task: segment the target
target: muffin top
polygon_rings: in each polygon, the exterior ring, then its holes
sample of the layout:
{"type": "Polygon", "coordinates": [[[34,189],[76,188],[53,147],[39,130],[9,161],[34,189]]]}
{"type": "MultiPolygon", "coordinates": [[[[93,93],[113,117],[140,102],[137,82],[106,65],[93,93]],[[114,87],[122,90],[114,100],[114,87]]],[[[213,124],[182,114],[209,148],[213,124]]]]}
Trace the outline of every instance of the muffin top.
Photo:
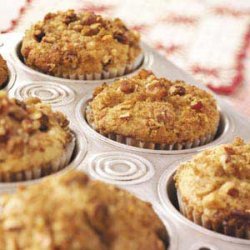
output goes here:
{"type": "Polygon", "coordinates": [[[48,74],[58,75],[67,74],[74,74],[81,75],[89,73],[100,73],[103,71],[109,71],[113,69],[122,68],[126,65],[133,63],[141,52],[139,44],[140,39],[139,34],[135,31],[128,30],[128,29],[121,20],[117,18],[113,20],[103,18],[102,16],[87,12],[77,13],[73,10],[69,10],[65,12],[50,13],[45,16],[44,20],[37,23],[28,30],[23,39],[21,51],[27,65],[48,74]]]}
{"type": "Polygon", "coordinates": [[[9,75],[6,61],[5,61],[1,55],[0,56],[0,88],[4,87],[4,86],[7,82],[9,75]]]}
{"type": "Polygon", "coordinates": [[[246,144],[242,139],[236,138],[232,144],[221,145],[204,151],[196,156],[190,161],[182,164],[175,175],[176,186],[181,195],[182,199],[188,206],[193,208],[197,211],[215,219],[222,218],[226,220],[242,220],[243,222],[250,223],[250,144],[246,144]]]}
{"type": "Polygon", "coordinates": [[[209,93],[194,86],[189,85],[182,81],[177,81],[173,82],[164,78],[157,78],[151,71],[142,70],[138,74],[131,78],[123,78],[109,85],[105,84],[95,89],[92,100],[90,101],[87,113],[87,118],[89,122],[96,130],[106,134],[113,133],[137,139],[142,141],[158,143],[169,143],[167,144],[188,142],[207,135],[215,133],[219,120],[219,113],[214,99],[209,93]]]}
{"type": "Polygon", "coordinates": [[[28,188],[23,188],[16,193],[11,195],[5,195],[0,198],[0,249],[6,249],[7,244],[13,246],[12,250],[19,249],[25,250],[31,249],[38,250],[42,249],[51,250],[61,249],[80,250],[86,249],[91,250],[135,250],[139,249],[152,250],[161,250],[166,249],[167,237],[166,229],[149,204],[139,200],[127,192],[119,189],[113,186],[96,181],[92,181],[83,173],[71,171],[67,175],[63,175],[55,177],[49,177],[46,181],[28,188]]]}
{"type": "Polygon", "coordinates": [[[62,113],[52,111],[49,105],[41,103],[39,99],[35,98],[30,98],[25,101],[21,101],[14,99],[9,99],[5,91],[0,91],[0,173],[5,172],[16,172],[33,168],[39,165],[48,164],[53,159],[64,151],[64,147],[73,139],[68,126],[68,121],[62,113]]]}

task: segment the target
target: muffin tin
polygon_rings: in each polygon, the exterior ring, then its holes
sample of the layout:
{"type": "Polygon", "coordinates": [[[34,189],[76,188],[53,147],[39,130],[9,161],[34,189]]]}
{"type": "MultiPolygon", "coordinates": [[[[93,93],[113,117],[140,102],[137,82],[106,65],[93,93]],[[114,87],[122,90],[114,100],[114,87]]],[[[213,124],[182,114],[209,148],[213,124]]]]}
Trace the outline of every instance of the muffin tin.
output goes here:
{"type": "MultiPolygon", "coordinates": [[[[0,48],[0,52],[8,62],[10,73],[10,81],[6,88],[10,95],[20,99],[35,96],[41,98],[44,102],[51,103],[55,110],[59,110],[67,115],[71,123],[71,129],[76,134],[77,144],[71,164],[56,174],[60,174],[74,168],[87,172],[94,178],[117,185],[133,193],[140,198],[151,202],[167,228],[170,240],[170,250],[217,250],[222,249],[233,250],[250,249],[250,240],[239,239],[213,232],[193,223],[180,214],[176,202],[176,195],[172,177],[179,163],[188,159],[194,154],[202,150],[218,144],[230,142],[236,136],[242,137],[246,140],[250,140],[250,119],[242,116],[237,113],[220,98],[216,98],[221,115],[220,127],[216,137],[212,142],[199,147],[181,150],[155,150],[132,147],[114,141],[99,134],[88,125],[84,117],[85,108],[94,88],[104,82],[111,82],[115,79],[87,81],[63,79],[43,74],[27,67],[21,60],[19,51],[22,34],[13,33],[0,36],[0,40],[3,44],[0,48]]],[[[172,80],[183,80],[204,89],[209,90],[195,82],[193,78],[175,66],[157,53],[147,45],[143,43],[144,60],[140,68],[146,68],[151,70],[158,76],[166,77],[172,80]]],[[[30,185],[40,180],[34,180],[25,182],[0,184],[0,192],[13,192],[18,185],[30,185]]]]}

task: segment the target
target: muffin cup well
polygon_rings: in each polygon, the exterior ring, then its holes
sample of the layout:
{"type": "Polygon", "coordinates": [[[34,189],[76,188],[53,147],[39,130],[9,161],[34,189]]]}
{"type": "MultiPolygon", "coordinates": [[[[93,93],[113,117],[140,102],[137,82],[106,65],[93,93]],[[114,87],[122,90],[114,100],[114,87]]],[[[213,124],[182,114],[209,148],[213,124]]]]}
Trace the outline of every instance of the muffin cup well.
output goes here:
{"type": "Polygon", "coordinates": [[[66,146],[63,153],[60,157],[55,159],[45,166],[41,166],[28,170],[23,170],[19,172],[7,173],[0,173],[0,182],[11,182],[26,181],[43,177],[59,171],[64,168],[68,165],[71,159],[75,146],[75,138],[72,134],[73,138],[72,141],[66,146]]]}
{"type": "Polygon", "coordinates": [[[224,234],[226,235],[235,237],[240,238],[250,239],[250,231],[249,226],[248,228],[246,224],[242,224],[240,226],[238,222],[237,225],[229,225],[223,221],[213,221],[203,214],[198,212],[194,209],[190,207],[186,204],[182,200],[180,192],[179,193],[177,189],[177,198],[180,211],[184,216],[195,223],[213,231],[224,234]]]}
{"type": "MultiPolygon", "coordinates": [[[[142,52],[135,60],[133,63],[125,65],[125,66],[118,68],[114,68],[110,70],[106,71],[103,71],[99,73],[78,74],[76,73],[72,74],[61,72],[56,73],[58,74],[50,74],[50,75],[61,78],[73,80],[98,80],[109,79],[122,76],[126,74],[130,73],[135,70],[142,64],[143,58],[144,58],[142,52]]],[[[24,62],[25,64],[25,60],[24,58],[24,62]]]]}
{"type": "MultiPolygon", "coordinates": [[[[138,140],[134,138],[116,134],[114,133],[110,133],[106,134],[101,131],[97,131],[96,128],[95,124],[88,119],[86,115],[86,119],[89,125],[96,131],[102,135],[110,139],[126,145],[142,148],[146,149],[161,150],[178,150],[189,149],[204,145],[214,140],[215,137],[217,133],[219,125],[219,122],[217,125],[215,130],[213,134],[208,134],[198,139],[188,142],[170,144],[164,143],[144,142],[145,141],[138,140]]],[[[86,114],[91,111],[90,107],[88,105],[86,109],[86,114]]]]}

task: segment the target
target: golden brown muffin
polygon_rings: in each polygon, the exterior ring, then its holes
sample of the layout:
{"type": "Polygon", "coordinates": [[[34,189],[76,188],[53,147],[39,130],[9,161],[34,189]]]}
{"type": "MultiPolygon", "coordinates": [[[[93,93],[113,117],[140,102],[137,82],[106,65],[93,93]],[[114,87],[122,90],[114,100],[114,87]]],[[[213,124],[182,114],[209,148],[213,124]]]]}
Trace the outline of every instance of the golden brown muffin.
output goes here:
{"type": "Polygon", "coordinates": [[[140,40],[139,34],[135,31],[128,30],[128,29],[121,20],[117,18],[113,20],[107,19],[93,13],[87,12],[77,13],[73,10],[69,10],[65,12],[50,13],[45,16],[44,20],[37,23],[28,30],[27,30],[22,42],[21,53],[24,58],[26,64],[31,67],[47,74],[68,78],[75,78],[84,79],[89,74],[101,74],[105,75],[105,72],[111,72],[111,76],[118,70],[122,74],[120,71],[128,66],[128,71],[130,66],[135,63],[141,53],[139,42],[140,40]]]}
{"type": "Polygon", "coordinates": [[[191,161],[181,164],[175,176],[176,185],[179,195],[179,203],[185,216],[199,224],[219,232],[230,235],[246,238],[250,238],[250,144],[244,143],[242,139],[236,138],[232,144],[221,145],[204,151],[196,156],[191,161]]]}
{"type": "Polygon", "coordinates": [[[36,98],[27,99],[26,101],[19,101],[15,99],[9,99],[5,91],[0,91],[0,181],[12,181],[37,178],[55,171],[65,166],[70,160],[74,146],[74,140],[68,126],[68,121],[62,113],[52,111],[50,106],[42,103],[36,98]]]}
{"type": "Polygon", "coordinates": [[[177,81],[173,82],[164,78],[157,78],[151,71],[142,70],[138,74],[131,78],[123,78],[109,85],[105,84],[96,88],[93,97],[88,106],[86,116],[89,123],[94,129],[103,134],[112,138],[114,133],[114,135],[123,136],[122,141],[127,138],[132,139],[132,145],[144,147],[167,149],[175,148],[177,149],[193,147],[212,140],[217,130],[219,119],[219,113],[214,99],[209,93],[194,86],[189,85],[182,81],[177,81]]]}
{"type": "Polygon", "coordinates": [[[10,195],[6,195],[0,198],[0,250],[4,250],[8,249],[15,250],[19,249],[26,250],[30,249],[35,250],[121,250],[160,250],[167,249],[168,236],[164,226],[152,209],[150,204],[142,201],[125,191],[119,189],[113,186],[96,181],[91,181],[84,173],[78,172],[70,172],[66,175],[63,175],[52,178],[52,177],[41,183],[25,189],[19,190],[16,194],[10,195]],[[5,248],[8,246],[12,246],[12,248],[5,248]]]}
{"type": "Polygon", "coordinates": [[[9,75],[7,64],[6,62],[0,54],[0,89],[4,87],[7,83],[9,75]]]}

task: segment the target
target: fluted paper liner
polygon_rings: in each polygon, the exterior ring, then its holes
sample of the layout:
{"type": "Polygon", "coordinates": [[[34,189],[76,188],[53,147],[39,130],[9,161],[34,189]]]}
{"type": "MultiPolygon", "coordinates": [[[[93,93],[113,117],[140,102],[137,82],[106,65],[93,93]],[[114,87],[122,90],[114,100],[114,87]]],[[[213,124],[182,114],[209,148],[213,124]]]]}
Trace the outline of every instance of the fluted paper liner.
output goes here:
{"type": "Polygon", "coordinates": [[[41,178],[41,177],[49,175],[58,171],[62,169],[68,165],[71,159],[75,146],[75,136],[73,135],[72,141],[65,147],[63,154],[60,157],[55,159],[52,161],[46,166],[39,166],[29,170],[23,170],[19,172],[14,173],[0,173],[0,182],[10,182],[27,181],[29,180],[41,178]]]}
{"type": "Polygon", "coordinates": [[[240,238],[250,239],[250,228],[245,224],[241,224],[239,227],[239,223],[238,223],[234,225],[229,225],[223,221],[219,221],[212,220],[206,216],[202,213],[198,212],[194,209],[185,204],[182,199],[179,191],[177,191],[177,196],[179,208],[180,212],[187,218],[195,223],[213,231],[224,234],[226,235],[235,237],[240,238]]]}
{"type": "MultiPolygon", "coordinates": [[[[141,64],[144,58],[142,52],[135,60],[134,62],[118,68],[114,68],[110,70],[106,71],[103,71],[99,73],[78,74],[77,73],[71,74],[63,72],[59,72],[56,74],[48,74],[56,77],[73,80],[98,80],[109,79],[122,76],[126,74],[130,73],[138,68],[141,64]]],[[[46,74],[47,73],[42,72],[42,73],[46,74]]],[[[25,63],[25,58],[24,61],[25,63]]]]}

